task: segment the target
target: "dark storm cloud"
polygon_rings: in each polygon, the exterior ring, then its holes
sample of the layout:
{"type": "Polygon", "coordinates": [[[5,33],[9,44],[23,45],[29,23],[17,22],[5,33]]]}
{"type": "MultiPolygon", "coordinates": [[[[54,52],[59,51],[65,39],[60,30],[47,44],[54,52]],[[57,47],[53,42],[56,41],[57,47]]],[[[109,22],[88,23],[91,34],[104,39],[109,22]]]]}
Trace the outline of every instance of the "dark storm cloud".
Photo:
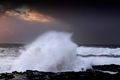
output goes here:
{"type": "MultiPolygon", "coordinates": [[[[18,15],[24,17],[25,17],[25,14],[20,14],[24,12],[19,12],[18,14],[18,10],[17,10],[17,14],[16,11],[16,9],[23,9],[22,8],[26,10],[27,9],[25,8],[30,9],[37,11],[39,14],[40,12],[40,17],[43,13],[44,14],[48,16],[50,15],[51,18],[53,16],[49,14],[44,11],[42,11],[35,7],[30,7],[27,5],[22,5],[18,7],[9,8],[7,7],[3,7],[2,5],[1,10],[2,8],[1,12],[2,10],[1,15],[1,19],[0,23],[1,23],[0,29],[1,27],[0,34],[0,42],[4,43],[8,42],[7,43],[11,42],[10,43],[12,42],[13,43],[19,42],[17,43],[28,43],[28,42],[33,40],[39,35],[44,32],[51,30],[69,31],[70,31],[70,28],[68,26],[70,25],[65,24],[62,22],[53,17],[54,19],[47,23],[48,22],[44,23],[40,22],[41,23],[35,22],[31,22],[15,18],[14,15],[12,14],[18,15]],[[5,13],[6,11],[10,11],[8,12],[13,15],[13,18],[12,16],[10,17],[6,17],[5,13]],[[9,24],[9,25],[6,24],[10,23],[9,24]],[[3,15],[3,19],[2,17],[3,15]]],[[[31,18],[33,16],[35,18],[32,14],[31,18]]]]}
{"type": "Polygon", "coordinates": [[[81,2],[80,5],[76,2],[75,1],[71,2],[68,1],[68,5],[67,2],[62,1],[60,2],[52,2],[48,1],[48,3],[44,2],[43,4],[41,3],[34,3],[28,2],[14,5],[10,5],[15,3],[4,4],[2,6],[1,13],[3,13],[7,10],[14,10],[22,6],[26,6],[39,12],[42,12],[43,14],[51,16],[59,21],[60,23],[55,22],[46,25],[42,24],[32,24],[32,25],[23,21],[13,21],[12,25],[14,28],[14,34],[8,36],[10,37],[7,38],[12,37],[12,40],[8,39],[8,42],[28,42],[36,38],[40,33],[51,30],[69,31],[74,33],[73,37],[78,44],[89,45],[120,45],[120,35],[119,37],[120,31],[120,22],[119,24],[120,18],[120,8],[117,2],[116,3],[112,2],[110,2],[110,4],[99,1],[96,5],[94,1],[86,2],[81,2]],[[117,5],[114,5],[115,4],[117,5]],[[17,37],[18,36],[20,37],[17,37]]]}

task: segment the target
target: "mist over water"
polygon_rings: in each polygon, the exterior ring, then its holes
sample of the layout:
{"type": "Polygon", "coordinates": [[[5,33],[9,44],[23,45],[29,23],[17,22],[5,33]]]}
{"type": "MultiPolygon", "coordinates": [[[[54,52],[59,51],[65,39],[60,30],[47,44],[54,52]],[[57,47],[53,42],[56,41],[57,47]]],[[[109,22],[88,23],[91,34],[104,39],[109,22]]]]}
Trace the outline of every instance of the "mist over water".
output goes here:
{"type": "Polygon", "coordinates": [[[17,71],[34,70],[45,71],[49,72],[64,71],[69,71],[74,69],[74,62],[77,56],[76,57],[77,51],[78,50],[76,50],[78,46],[74,43],[71,39],[72,34],[65,32],[58,32],[54,31],[52,32],[48,32],[44,34],[39,37],[29,45],[27,46],[25,51],[23,51],[19,57],[15,61],[12,66],[12,71],[17,71]]]}

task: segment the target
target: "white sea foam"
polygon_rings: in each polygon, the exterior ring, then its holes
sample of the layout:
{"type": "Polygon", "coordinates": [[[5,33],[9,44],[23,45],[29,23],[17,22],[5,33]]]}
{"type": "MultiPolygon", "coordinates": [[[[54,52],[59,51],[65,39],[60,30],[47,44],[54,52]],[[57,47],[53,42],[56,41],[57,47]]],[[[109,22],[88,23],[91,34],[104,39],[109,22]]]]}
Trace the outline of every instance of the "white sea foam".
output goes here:
{"type": "Polygon", "coordinates": [[[76,52],[77,46],[71,39],[72,34],[64,32],[57,32],[53,31],[55,32],[49,32],[42,35],[34,41],[34,42],[27,46],[27,49],[24,51],[22,53],[18,59],[17,58],[12,66],[12,69],[10,70],[15,71],[20,71],[31,70],[48,71],[53,71],[51,72],[60,71],[66,71],[73,70],[73,63],[75,60],[77,56],[76,55],[77,53],[76,52]]]}
{"type": "Polygon", "coordinates": [[[120,48],[106,48],[98,47],[100,48],[96,47],[86,47],[82,46],[78,48],[77,49],[78,54],[83,55],[120,55],[120,48]]]}

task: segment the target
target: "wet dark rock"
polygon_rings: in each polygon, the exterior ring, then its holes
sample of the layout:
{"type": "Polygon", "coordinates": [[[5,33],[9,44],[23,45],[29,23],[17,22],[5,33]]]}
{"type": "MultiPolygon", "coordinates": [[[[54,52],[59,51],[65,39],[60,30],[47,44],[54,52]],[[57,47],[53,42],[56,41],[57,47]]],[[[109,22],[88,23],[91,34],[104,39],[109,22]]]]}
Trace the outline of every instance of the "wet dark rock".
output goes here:
{"type": "Polygon", "coordinates": [[[1,74],[0,75],[0,79],[5,79],[6,80],[15,78],[14,77],[14,75],[10,73],[3,73],[1,74]]]}
{"type": "Polygon", "coordinates": [[[95,69],[99,70],[108,71],[120,72],[120,65],[116,65],[112,64],[110,65],[102,65],[92,66],[93,69],[95,70],[95,69]]]}
{"type": "Polygon", "coordinates": [[[0,76],[0,80],[118,80],[120,79],[120,75],[119,70],[120,66],[118,65],[102,65],[104,66],[96,65],[98,66],[93,66],[93,69],[88,69],[87,71],[75,72],[60,72],[56,73],[50,72],[43,72],[28,70],[24,72],[17,72],[17,71],[10,73],[1,73],[0,76]],[[102,72],[102,70],[105,71],[109,70],[110,71],[117,71],[118,73],[113,74],[102,72]]]}

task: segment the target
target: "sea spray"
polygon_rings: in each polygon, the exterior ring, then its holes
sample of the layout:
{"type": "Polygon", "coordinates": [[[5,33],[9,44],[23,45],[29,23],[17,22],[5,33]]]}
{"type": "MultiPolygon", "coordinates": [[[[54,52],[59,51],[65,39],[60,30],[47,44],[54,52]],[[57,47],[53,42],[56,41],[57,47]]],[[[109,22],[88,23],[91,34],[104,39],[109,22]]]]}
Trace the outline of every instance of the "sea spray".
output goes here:
{"type": "Polygon", "coordinates": [[[51,72],[62,71],[66,71],[73,70],[73,66],[74,66],[73,64],[76,58],[76,50],[78,46],[74,43],[71,39],[72,34],[65,32],[58,32],[54,31],[52,32],[48,32],[44,34],[39,37],[29,45],[28,45],[26,50],[22,52],[20,56],[15,60],[11,68],[11,71],[20,71],[31,70],[35,70],[51,72]]]}

